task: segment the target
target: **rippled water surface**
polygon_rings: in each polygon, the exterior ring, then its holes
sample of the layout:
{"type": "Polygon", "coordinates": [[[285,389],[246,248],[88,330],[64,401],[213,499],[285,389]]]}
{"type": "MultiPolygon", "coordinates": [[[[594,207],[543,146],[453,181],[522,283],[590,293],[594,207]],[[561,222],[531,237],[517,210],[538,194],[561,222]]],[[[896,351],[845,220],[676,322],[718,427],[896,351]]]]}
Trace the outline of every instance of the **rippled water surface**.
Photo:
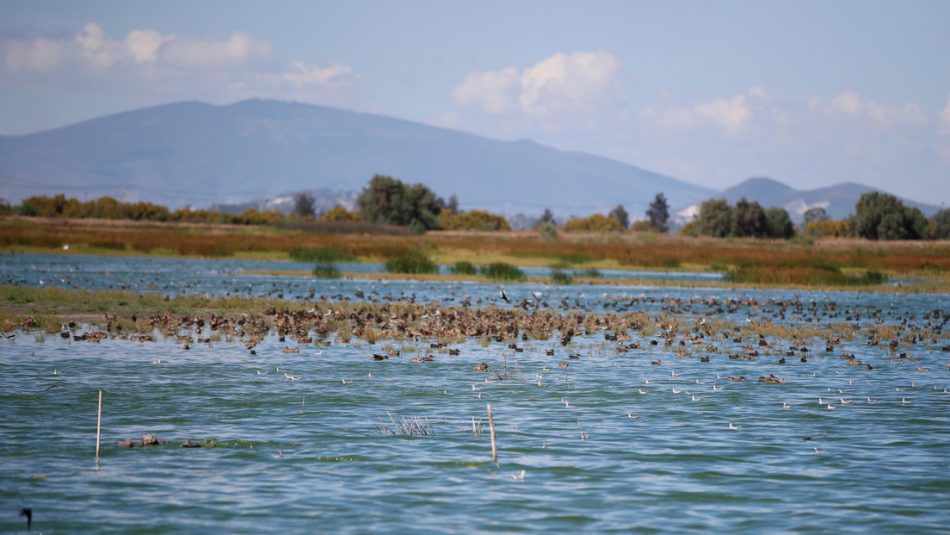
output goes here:
{"type": "MultiPolygon", "coordinates": [[[[599,333],[576,337],[567,349],[556,341],[523,341],[524,352],[474,340],[458,345],[459,357],[421,342],[391,342],[403,354],[378,363],[370,359],[390,342],[302,346],[299,354],[283,353],[286,343],[267,337],[252,356],[239,341],[218,340],[184,349],[172,339],[149,344],[110,339],[96,344],[25,332],[0,341],[0,531],[22,530],[19,507],[34,509],[34,531],[68,533],[104,531],[329,532],[403,531],[785,531],[946,532],[950,527],[950,354],[939,316],[948,309],[946,296],[592,287],[507,286],[514,299],[546,300],[553,309],[615,309],[622,304],[654,314],[669,311],[695,319],[701,315],[759,319],[765,302],[796,299],[805,311],[780,321],[812,323],[854,321],[932,329],[933,335],[909,348],[904,359],[858,336],[825,355],[823,340],[813,340],[808,362],[768,355],[750,363],[714,353],[708,363],[677,357],[673,348],[631,335],[645,349],[621,353],[599,333]],[[114,443],[147,433],[169,440],[168,446],[128,449],[114,443]],[[102,459],[94,461],[97,395],[104,390],[102,459]],[[498,441],[498,466],[492,463],[485,406],[492,404],[498,441]],[[403,435],[398,424],[412,417],[422,417],[426,434],[403,435]],[[179,448],[181,441],[215,438],[215,448],[179,448]],[[843,352],[852,352],[874,369],[847,365],[843,352]],[[785,379],[785,384],[762,384],[755,379],[772,373],[785,379]],[[409,359],[429,353],[435,360],[415,365],[409,359]],[[482,361],[490,366],[485,374],[472,369],[482,361]],[[694,307],[677,309],[678,300],[693,301],[694,307]],[[740,375],[750,381],[730,382],[727,377],[740,375]]],[[[244,275],[217,262],[85,258],[82,269],[138,291],[254,294],[352,296],[358,288],[375,297],[457,303],[467,298],[494,302],[497,285],[323,281],[244,275]]],[[[5,259],[0,272],[6,283],[48,285],[61,257],[37,258],[13,265],[5,259]]],[[[109,287],[72,272],[69,287],[109,287]]]]}

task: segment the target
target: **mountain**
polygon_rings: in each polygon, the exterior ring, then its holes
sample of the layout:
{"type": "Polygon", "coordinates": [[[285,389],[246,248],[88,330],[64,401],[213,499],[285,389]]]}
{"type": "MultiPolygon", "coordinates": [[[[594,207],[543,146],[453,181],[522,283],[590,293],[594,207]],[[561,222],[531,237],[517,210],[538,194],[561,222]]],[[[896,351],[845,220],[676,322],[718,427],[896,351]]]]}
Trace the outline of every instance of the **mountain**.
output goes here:
{"type": "MultiPolygon", "coordinates": [[[[766,207],[776,206],[785,208],[796,222],[802,222],[805,211],[812,207],[824,207],[832,218],[837,219],[846,218],[852,213],[857,202],[862,194],[879,190],[864,185],[853,183],[841,183],[827,187],[809,190],[797,190],[781,182],[768,178],[759,177],[748,179],[739,184],[725,190],[718,196],[726,198],[731,204],[743,198],[757,202],[766,207]]],[[[928,217],[934,215],[941,208],[933,205],[928,205],[905,199],[901,199],[905,205],[918,208],[928,217]]]]}
{"type": "Polygon", "coordinates": [[[554,149],[529,141],[498,141],[466,133],[370,114],[290,102],[251,100],[221,107],[197,102],[176,103],[115,114],[44,132],[0,139],[0,195],[13,202],[29,195],[61,192],[83,198],[105,195],[156,202],[172,206],[256,202],[298,191],[322,188],[337,191],[359,192],[375,173],[386,174],[411,183],[422,182],[442,197],[456,194],[463,209],[479,208],[506,213],[539,213],[548,206],[558,215],[601,213],[622,202],[633,215],[643,213],[655,194],[663,191],[674,208],[696,203],[713,194],[713,190],[602,157],[554,149]]]}

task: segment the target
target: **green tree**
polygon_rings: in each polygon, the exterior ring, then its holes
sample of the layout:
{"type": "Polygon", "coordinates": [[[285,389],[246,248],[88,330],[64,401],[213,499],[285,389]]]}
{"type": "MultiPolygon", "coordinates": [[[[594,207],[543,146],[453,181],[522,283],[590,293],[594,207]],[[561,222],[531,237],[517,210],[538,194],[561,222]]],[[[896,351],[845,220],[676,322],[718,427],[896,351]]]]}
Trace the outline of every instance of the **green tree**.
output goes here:
{"type": "Polygon", "coordinates": [[[315,200],[311,195],[305,192],[301,192],[294,196],[294,205],[293,214],[300,217],[311,217],[315,216],[315,207],[314,209],[315,200]]]}
{"type": "Polygon", "coordinates": [[[549,208],[545,208],[545,209],[538,223],[539,225],[547,223],[550,224],[555,224],[555,218],[553,212],[549,208]]]}
{"type": "Polygon", "coordinates": [[[808,209],[804,214],[804,223],[807,224],[830,220],[830,216],[825,208],[820,206],[816,206],[808,209]]]}
{"type": "Polygon", "coordinates": [[[616,220],[624,230],[625,229],[629,228],[630,223],[629,220],[629,215],[622,204],[618,204],[616,207],[609,212],[608,216],[616,220]]]}
{"type": "Polygon", "coordinates": [[[724,198],[706,200],[702,203],[696,220],[698,233],[702,235],[720,237],[725,237],[730,234],[732,227],[732,209],[724,198]]]}
{"type": "Polygon", "coordinates": [[[925,236],[927,228],[926,219],[918,209],[906,207],[897,197],[886,193],[878,192],[870,192],[862,195],[856,205],[852,221],[857,236],[873,240],[883,239],[888,240],[920,239],[925,236]]]}
{"type": "Polygon", "coordinates": [[[774,238],[788,239],[794,236],[795,231],[794,226],[788,213],[785,209],[776,207],[765,209],[765,215],[767,231],[768,236],[774,238]]]}
{"type": "Polygon", "coordinates": [[[363,190],[358,198],[357,202],[364,219],[371,222],[407,226],[418,232],[438,228],[439,203],[435,194],[425,186],[421,184],[408,185],[397,179],[377,174],[363,190]]]}
{"type": "Polygon", "coordinates": [[[657,193],[646,214],[649,219],[650,223],[654,230],[663,233],[668,231],[669,225],[669,207],[666,199],[663,193],[657,193]]]}
{"type": "Polygon", "coordinates": [[[732,222],[731,235],[738,237],[763,237],[767,235],[767,224],[764,210],[758,202],[750,202],[743,197],[737,202],[735,207],[732,211],[732,222]]]}
{"type": "Polygon", "coordinates": [[[944,208],[937,213],[930,221],[930,237],[934,239],[946,240],[950,238],[950,208],[944,208]]]}

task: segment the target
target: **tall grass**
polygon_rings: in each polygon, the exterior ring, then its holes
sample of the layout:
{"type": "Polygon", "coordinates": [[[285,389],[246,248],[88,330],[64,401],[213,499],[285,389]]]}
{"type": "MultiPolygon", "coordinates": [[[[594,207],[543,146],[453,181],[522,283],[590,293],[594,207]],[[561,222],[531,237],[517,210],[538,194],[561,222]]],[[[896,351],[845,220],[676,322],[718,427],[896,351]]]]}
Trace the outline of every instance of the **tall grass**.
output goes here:
{"type": "Polygon", "coordinates": [[[830,286],[863,286],[883,284],[887,281],[887,276],[878,271],[866,271],[858,275],[850,275],[845,273],[838,267],[832,264],[824,262],[811,262],[801,265],[743,265],[726,272],[724,279],[731,282],[743,283],[775,285],[830,286]]]}
{"type": "Polygon", "coordinates": [[[331,263],[319,263],[314,266],[313,273],[314,277],[324,279],[340,278],[341,273],[338,267],[331,263]]]}
{"type": "Polygon", "coordinates": [[[475,265],[470,262],[466,261],[459,261],[454,264],[452,268],[452,273],[459,275],[477,275],[478,269],[475,265]]]}
{"type": "Polygon", "coordinates": [[[386,260],[385,265],[386,272],[395,273],[421,274],[436,273],[439,267],[423,252],[416,250],[408,250],[386,260]]]}
{"type": "Polygon", "coordinates": [[[501,262],[495,262],[481,268],[479,273],[488,278],[495,280],[500,280],[515,281],[524,280],[527,278],[524,272],[515,266],[501,262]]]}
{"type": "Polygon", "coordinates": [[[312,248],[294,248],[289,251],[290,258],[297,261],[323,263],[346,262],[355,260],[355,256],[344,250],[336,247],[328,246],[320,246],[312,248]]]}

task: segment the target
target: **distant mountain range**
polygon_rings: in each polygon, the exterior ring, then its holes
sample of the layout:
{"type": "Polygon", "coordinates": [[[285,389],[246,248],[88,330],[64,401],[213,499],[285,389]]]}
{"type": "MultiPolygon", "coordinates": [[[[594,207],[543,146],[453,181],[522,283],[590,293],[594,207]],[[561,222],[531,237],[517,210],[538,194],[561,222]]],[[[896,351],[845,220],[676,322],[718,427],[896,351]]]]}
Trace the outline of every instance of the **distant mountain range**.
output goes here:
{"type": "MultiPolygon", "coordinates": [[[[35,134],[0,137],[0,197],[15,202],[29,195],[63,193],[85,199],[110,195],[126,200],[146,200],[171,206],[218,207],[233,211],[253,207],[289,211],[295,193],[308,190],[315,198],[318,211],[339,203],[351,207],[358,193],[374,174],[387,174],[411,183],[422,182],[444,198],[456,194],[463,209],[481,208],[505,214],[535,216],[548,207],[560,218],[606,211],[622,203],[634,219],[642,217],[655,194],[662,191],[681,218],[694,213],[702,200],[724,196],[733,203],[743,196],[767,206],[784,206],[797,221],[809,206],[824,206],[834,218],[848,216],[861,194],[874,189],[857,184],[847,183],[809,191],[799,191],[772,179],[754,178],[721,192],[606,158],[556,149],[528,141],[502,141],[383,116],[297,103],[249,100],[226,106],[181,102],[110,115],[35,134]]],[[[938,208],[906,201],[931,216],[938,208]]]]}
{"type": "MultiPolygon", "coordinates": [[[[777,180],[761,177],[748,179],[737,185],[724,190],[719,196],[727,199],[731,204],[743,198],[756,201],[767,207],[773,206],[784,207],[796,222],[802,221],[805,211],[812,207],[824,207],[831,217],[835,219],[845,218],[852,213],[857,202],[862,194],[877,191],[875,188],[848,182],[811,190],[797,190],[777,180]]],[[[936,213],[940,208],[933,205],[928,205],[902,198],[905,205],[918,208],[929,217],[936,213]]]]}
{"type": "Polygon", "coordinates": [[[633,213],[642,213],[657,192],[665,192],[673,206],[687,206],[710,196],[714,190],[605,158],[554,149],[529,141],[498,141],[466,133],[375,115],[304,104],[257,100],[249,100],[225,106],[183,102],[115,114],[35,134],[0,138],[0,196],[15,201],[32,194],[61,192],[81,197],[106,195],[157,202],[171,206],[258,202],[313,188],[359,192],[375,173],[387,174],[411,183],[422,182],[443,198],[456,194],[463,209],[480,208],[509,214],[538,213],[549,207],[558,215],[600,213],[622,203],[633,213]]]}

